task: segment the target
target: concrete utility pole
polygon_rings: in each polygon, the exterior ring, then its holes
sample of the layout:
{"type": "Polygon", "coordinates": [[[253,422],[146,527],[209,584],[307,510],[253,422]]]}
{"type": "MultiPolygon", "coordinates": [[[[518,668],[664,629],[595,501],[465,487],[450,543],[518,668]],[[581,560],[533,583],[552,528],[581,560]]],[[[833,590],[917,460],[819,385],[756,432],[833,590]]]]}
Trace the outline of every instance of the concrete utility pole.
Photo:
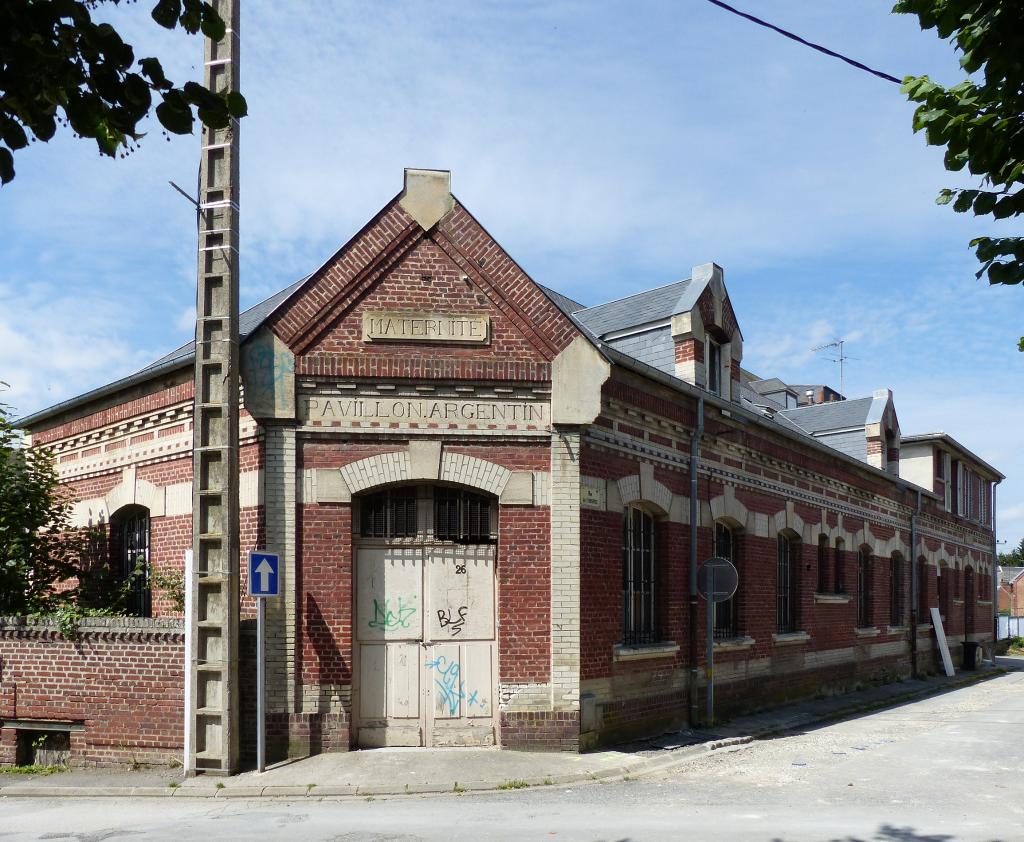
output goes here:
{"type": "MultiPolygon", "coordinates": [[[[239,326],[238,121],[233,119],[225,129],[202,129],[199,195],[199,230],[196,338],[193,467],[193,574],[189,580],[191,610],[188,617],[188,671],[186,773],[234,774],[238,768],[239,503],[238,498],[239,326]]],[[[205,43],[204,83],[214,91],[239,90],[239,0],[214,0],[213,4],[228,28],[222,41],[205,43]]]]}

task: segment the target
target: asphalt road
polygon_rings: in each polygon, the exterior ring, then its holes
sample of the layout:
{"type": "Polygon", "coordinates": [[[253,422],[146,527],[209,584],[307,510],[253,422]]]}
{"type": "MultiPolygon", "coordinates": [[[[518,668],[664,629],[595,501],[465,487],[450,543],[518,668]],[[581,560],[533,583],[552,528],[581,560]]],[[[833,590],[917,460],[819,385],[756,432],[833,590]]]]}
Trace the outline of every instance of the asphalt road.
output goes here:
{"type": "Polygon", "coordinates": [[[90,842],[105,840],[250,840],[254,839],[367,840],[374,842],[478,842],[482,840],[772,840],[824,842],[952,842],[956,840],[1024,840],[1024,672],[1016,672],[970,687],[853,720],[717,753],[661,779],[456,796],[387,798],[341,801],[222,801],[175,799],[97,800],[0,799],[0,840],[63,839],[90,842]]]}

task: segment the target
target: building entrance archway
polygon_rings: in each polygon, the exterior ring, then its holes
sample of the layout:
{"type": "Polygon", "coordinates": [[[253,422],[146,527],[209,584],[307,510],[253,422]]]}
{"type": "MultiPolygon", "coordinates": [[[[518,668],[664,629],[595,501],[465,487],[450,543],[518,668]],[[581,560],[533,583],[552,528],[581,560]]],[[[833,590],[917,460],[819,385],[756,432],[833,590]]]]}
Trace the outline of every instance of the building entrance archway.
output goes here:
{"type": "Polygon", "coordinates": [[[355,563],[354,706],[356,744],[361,747],[400,746],[487,746],[496,744],[496,709],[497,659],[495,611],[495,550],[497,499],[451,486],[403,485],[357,497],[355,563]]]}

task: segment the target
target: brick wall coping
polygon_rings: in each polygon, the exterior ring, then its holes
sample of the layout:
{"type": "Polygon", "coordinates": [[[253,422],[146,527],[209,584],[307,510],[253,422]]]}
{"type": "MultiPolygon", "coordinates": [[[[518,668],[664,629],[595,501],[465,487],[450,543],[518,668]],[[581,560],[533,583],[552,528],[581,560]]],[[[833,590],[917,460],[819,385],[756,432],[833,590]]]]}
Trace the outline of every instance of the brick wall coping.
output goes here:
{"type": "MultiPolygon", "coordinates": [[[[134,633],[165,634],[169,636],[184,634],[184,620],[180,618],[99,617],[86,617],[78,625],[79,631],[85,633],[93,632],[98,633],[134,633]]],[[[0,616],[0,631],[24,630],[41,632],[59,630],[58,620],[51,618],[33,618],[21,616],[0,616]]]]}

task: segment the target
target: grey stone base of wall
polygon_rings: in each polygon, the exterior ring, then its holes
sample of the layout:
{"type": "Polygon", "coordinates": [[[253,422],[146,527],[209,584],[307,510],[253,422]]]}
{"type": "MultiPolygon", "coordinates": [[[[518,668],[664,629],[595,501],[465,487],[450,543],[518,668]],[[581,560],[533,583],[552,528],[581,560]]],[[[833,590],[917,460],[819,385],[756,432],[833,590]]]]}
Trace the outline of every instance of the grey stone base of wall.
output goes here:
{"type": "MultiPolygon", "coordinates": [[[[723,722],[732,717],[749,714],[816,697],[837,696],[865,688],[904,680],[912,676],[909,654],[895,657],[778,675],[769,675],[750,681],[740,681],[715,686],[715,712],[717,721],[723,722]]],[[[600,702],[597,706],[597,722],[594,730],[581,734],[581,750],[621,743],[688,727],[688,696],[685,687],[665,693],[648,695],[640,699],[600,702]]],[[[918,654],[918,673],[923,676],[941,671],[941,663],[933,651],[925,650],[918,654]]],[[[699,691],[701,716],[705,711],[705,688],[702,684],[699,691]]]]}

